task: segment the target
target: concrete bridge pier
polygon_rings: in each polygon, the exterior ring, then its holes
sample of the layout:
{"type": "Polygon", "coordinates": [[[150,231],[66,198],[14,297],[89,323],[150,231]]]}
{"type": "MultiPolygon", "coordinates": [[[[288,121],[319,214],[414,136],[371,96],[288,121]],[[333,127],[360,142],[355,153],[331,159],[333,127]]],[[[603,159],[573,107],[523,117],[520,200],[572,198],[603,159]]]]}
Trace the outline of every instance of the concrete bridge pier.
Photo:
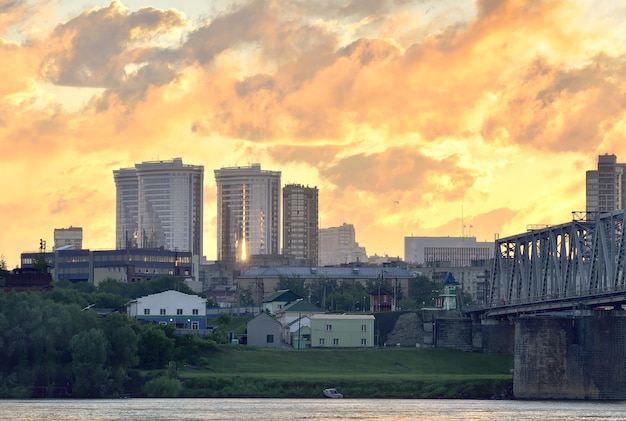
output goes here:
{"type": "Polygon", "coordinates": [[[519,399],[579,399],[602,400],[626,400],[626,316],[624,311],[585,311],[569,317],[563,316],[527,316],[516,319],[515,325],[514,380],[514,396],[519,399]]]}

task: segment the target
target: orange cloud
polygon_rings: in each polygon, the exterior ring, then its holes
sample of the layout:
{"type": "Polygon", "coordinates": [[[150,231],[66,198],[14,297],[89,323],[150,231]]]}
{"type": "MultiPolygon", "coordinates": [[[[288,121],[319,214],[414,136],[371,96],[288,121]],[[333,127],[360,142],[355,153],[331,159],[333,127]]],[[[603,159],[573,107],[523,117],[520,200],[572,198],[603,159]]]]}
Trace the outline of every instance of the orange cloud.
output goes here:
{"type": "Polygon", "coordinates": [[[570,212],[584,207],[584,170],[594,168],[596,154],[608,152],[626,160],[624,103],[626,38],[618,25],[606,25],[604,21],[619,22],[624,12],[618,8],[586,8],[584,1],[536,1],[418,2],[402,1],[288,2],[251,0],[223,8],[218,3],[189,17],[178,11],[149,8],[131,10],[118,0],[75,12],[49,29],[25,2],[0,2],[0,179],[11,202],[0,204],[0,221],[10,221],[0,239],[0,251],[14,267],[21,251],[34,249],[42,237],[50,240],[54,227],[84,226],[85,247],[104,248],[114,246],[114,187],[112,170],[146,160],[182,157],[186,163],[205,165],[205,254],[215,258],[215,189],[212,170],[223,166],[262,162],[263,168],[283,171],[283,180],[319,186],[322,228],[351,222],[367,252],[402,256],[404,235],[460,235],[461,215],[474,226],[472,233],[483,240],[523,231],[528,223],[560,223],[569,219],[570,212]],[[82,107],[69,107],[73,96],[93,95],[82,107]]]}

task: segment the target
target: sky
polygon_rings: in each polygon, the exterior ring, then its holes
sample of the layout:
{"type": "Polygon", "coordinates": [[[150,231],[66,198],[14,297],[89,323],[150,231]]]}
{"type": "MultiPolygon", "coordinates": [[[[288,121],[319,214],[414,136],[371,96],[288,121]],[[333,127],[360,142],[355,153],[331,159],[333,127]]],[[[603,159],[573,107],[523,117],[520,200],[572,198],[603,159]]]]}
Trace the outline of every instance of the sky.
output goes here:
{"type": "Polygon", "coordinates": [[[8,268],[18,267],[20,253],[38,250],[40,238],[52,249],[54,228],[83,227],[83,248],[110,249],[115,248],[115,188],[112,170],[151,160],[182,158],[184,163],[204,166],[204,254],[210,261],[216,258],[216,189],[213,169],[258,163],[266,170],[282,171],[282,182],[318,186],[321,229],[353,223],[357,241],[371,255],[403,257],[405,236],[470,236],[484,242],[525,232],[528,225],[566,223],[585,206],[585,171],[597,168],[597,155],[609,153],[626,163],[626,3],[609,0],[508,0],[236,0],[150,1],[0,0],[0,249],[8,268]]]}

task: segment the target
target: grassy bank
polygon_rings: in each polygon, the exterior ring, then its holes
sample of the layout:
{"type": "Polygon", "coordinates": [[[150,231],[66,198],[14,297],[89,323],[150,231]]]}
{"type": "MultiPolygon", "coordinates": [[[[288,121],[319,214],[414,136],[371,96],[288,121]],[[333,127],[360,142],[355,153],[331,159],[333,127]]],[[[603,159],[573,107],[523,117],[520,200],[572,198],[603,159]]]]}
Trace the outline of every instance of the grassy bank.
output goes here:
{"type": "Polygon", "coordinates": [[[507,397],[512,387],[512,357],[489,355],[442,349],[408,348],[391,348],[366,350],[332,349],[281,350],[236,346],[224,346],[211,356],[209,366],[200,368],[188,367],[178,368],[178,375],[183,385],[181,395],[188,397],[257,397],[314,398],[322,396],[321,391],[327,387],[336,387],[348,398],[491,398],[495,396],[507,397]]]}

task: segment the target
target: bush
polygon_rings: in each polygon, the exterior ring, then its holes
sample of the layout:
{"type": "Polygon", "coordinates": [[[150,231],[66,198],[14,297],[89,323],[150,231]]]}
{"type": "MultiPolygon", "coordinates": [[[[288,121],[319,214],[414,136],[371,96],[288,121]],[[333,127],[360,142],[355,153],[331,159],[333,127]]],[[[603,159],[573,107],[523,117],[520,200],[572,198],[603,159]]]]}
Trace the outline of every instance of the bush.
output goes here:
{"type": "Polygon", "coordinates": [[[171,378],[168,376],[159,376],[147,382],[142,389],[143,393],[148,397],[169,398],[178,397],[182,389],[182,385],[181,381],[175,378],[171,378]]]}

